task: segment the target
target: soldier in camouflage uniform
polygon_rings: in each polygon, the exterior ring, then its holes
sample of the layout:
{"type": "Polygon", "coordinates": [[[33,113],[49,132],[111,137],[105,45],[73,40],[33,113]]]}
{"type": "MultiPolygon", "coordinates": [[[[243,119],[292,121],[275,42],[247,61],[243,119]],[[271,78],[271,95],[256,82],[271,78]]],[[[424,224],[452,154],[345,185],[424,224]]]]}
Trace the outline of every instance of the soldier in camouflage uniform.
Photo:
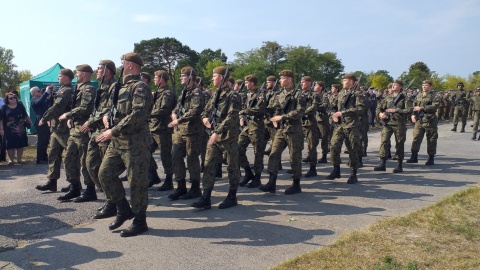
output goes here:
{"type": "Polygon", "coordinates": [[[338,84],[332,84],[331,89],[331,93],[328,98],[329,98],[329,105],[328,112],[330,128],[330,134],[328,143],[330,152],[331,135],[332,135],[335,128],[335,125],[333,121],[332,115],[338,111],[338,106],[337,108],[338,100],[338,94],[340,89],[340,85],[338,84]]]}
{"type": "Polygon", "coordinates": [[[413,140],[411,149],[412,155],[405,163],[418,163],[418,154],[424,136],[426,133],[427,145],[427,152],[429,157],[425,165],[434,165],[434,157],[436,153],[438,134],[438,119],[435,113],[436,113],[440,101],[435,98],[435,94],[431,91],[432,83],[429,79],[422,82],[422,92],[418,94],[413,103],[413,114],[411,117],[412,121],[415,125],[413,132],[413,140]]]}
{"type": "Polygon", "coordinates": [[[361,91],[356,91],[354,86],[357,79],[354,74],[347,74],[343,76],[343,90],[339,92],[336,107],[338,111],[332,114],[332,120],[336,126],[333,132],[331,142],[331,150],[330,154],[334,169],[326,178],[331,180],[341,177],[340,170],[340,163],[341,165],[340,155],[343,141],[346,140],[345,144],[349,153],[351,172],[349,179],[347,181],[348,184],[353,184],[358,182],[357,175],[357,171],[359,164],[359,153],[358,149],[361,147],[360,142],[360,126],[359,116],[364,113],[365,109],[364,99],[360,92],[361,91]]]}
{"type": "Polygon", "coordinates": [[[411,104],[406,96],[402,92],[403,81],[399,80],[395,80],[393,84],[393,94],[389,95],[378,105],[377,110],[378,117],[383,125],[381,137],[381,142],[379,154],[381,161],[380,165],[376,166],[373,170],[378,171],[386,171],[387,150],[386,147],[390,147],[391,143],[390,142],[392,134],[395,134],[395,142],[396,154],[398,157],[397,162],[397,166],[394,168],[393,173],[398,173],[403,172],[403,168],[402,163],[404,159],[404,144],[406,140],[406,120],[407,122],[406,115],[412,111],[411,104]]]}
{"type": "Polygon", "coordinates": [[[444,115],[445,107],[444,96],[443,92],[439,92],[435,95],[438,96],[435,98],[439,100],[439,108],[437,110],[437,118],[440,120],[442,120],[444,115]]]}
{"type": "MultiPolygon", "coordinates": [[[[472,140],[476,140],[477,133],[480,131],[478,129],[480,117],[480,86],[478,86],[475,93],[469,100],[472,108],[473,120],[473,133],[472,140]]],[[[479,139],[480,141],[480,136],[479,139]]]]}
{"type": "Polygon", "coordinates": [[[248,188],[255,188],[261,185],[261,174],[264,167],[263,160],[265,145],[265,126],[264,122],[265,108],[265,93],[257,87],[258,80],[255,75],[249,75],[245,77],[245,86],[249,92],[239,114],[242,130],[239,136],[238,146],[239,148],[239,164],[245,171],[245,175],[242,181],[239,185],[243,187],[243,186],[247,185],[248,188]],[[251,170],[246,153],[247,148],[250,143],[253,145],[254,155],[254,172],[251,170]],[[253,181],[249,183],[250,179],[253,181]]]}
{"type": "MultiPolygon", "coordinates": [[[[279,92],[276,88],[276,84],[278,83],[278,79],[274,76],[268,76],[266,80],[266,90],[265,99],[266,109],[264,121],[266,127],[265,140],[267,142],[269,142],[269,148],[264,151],[264,155],[269,155],[271,151],[271,146],[273,142],[274,136],[275,138],[276,129],[270,120],[274,116],[275,110],[275,99],[279,92]]],[[[267,144],[266,142],[265,148],[267,144]]]]}
{"type": "Polygon", "coordinates": [[[278,128],[272,146],[272,150],[269,156],[268,164],[269,180],[267,184],[259,187],[260,191],[274,193],[276,192],[276,183],[281,155],[287,146],[290,154],[290,161],[292,168],[293,176],[293,182],[291,186],[284,191],[286,195],[296,194],[301,192],[300,179],[301,181],[302,157],[302,152],[304,145],[304,140],[302,126],[302,118],[305,112],[306,102],[305,98],[301,91],[295,87],[293,80],[294,76],[293,72],[289,70],[284,70],[279,73],[280,77],[280,83],[283,88],[282,92],[278,94],[275,105],[275,116],[270,119],[274,126],[278,128]]]}
{"type": "Polygon", "coordinates": [[[330,132],[331,127],[330,126],[328,113],[329,107],[329,99],[328,95],[324,90],[325,87],[323,81],[316,81],[316,86],[315,84],[314,90],[318,97],[317,112],[316,116],[318,128],[321,135],[321,141],[320,145],[322,150],[322,157],[318,161],[318,163],[327,163],[327,156],[329,149],[329,145],[331,133],[330,132]]]}
{"type": "MultiPolygon", "coordinates": [[[[94,101],[94,110],[89,119],[82,125],[81,132],[86,133],[91,132],[92,135],[89,141],[86,156],[86,166],[93,183],[86,183],[88,189],[78,197],[74,199],[74,202],[84,202],[94,200],[96,199],[95,185],[100,188],[103,189],[98,178],[98,172],[109,142],[96,142],[97,136],[106,130],[103,122],[104,110],[106,109],[111,87],[114,83],[114,77],[116,70],[114,62],[110,60],[101,60],[96,71],[96,79],[100,82],[99,89],[97,89],[94,101]]],[[[103,207],[98,211],[94,217],[96,219],[106,218],[116,215],[116,207],[107,196],[107,201],[103,207]]]]}
{"type": "MultiPolygon", "coordinates": [[[[70,129],[70,136],[67,142],[66,154],[64,159],[66,176],[67,180],[70,184],[70,190],[65,194],[57,198],[61,201],[67,201],[79,196],[81,190],[80,171],[84,178],[84,182],[87,187],[87,191],[90,195],[95,192],[95,184],[91,178],[86,166],[86,155],[89,139],[89,134],[81,131],[83,125],[88,119],[94,108],[94,98],[96,94],[96,89],[91,85],[90,80],[94,70],[87,64],[76,66],[76,71],[77,83],[72,101],[72,110],[63,114],[58,119],[66,122],[70,129]]],[[[96,200],[96,195],[90,198],[90,200],[96,200]]],[[[82,197],[78,202],[84,201],[82,197]]]]}
{"type": "Polygon", "coordinates": [[[111,140],[99,170],[99,179],[112,202],[116,204],[117,210],[117,215],[115,219],[109,226],[110,231],[121,227],[125,221],[134,217],[133,223],[126,229],[121,231],[120,236],[124,237],[135,236],[148,230],[146,219],[146,213],[148,202],[148,174],[151,138],[148,121],[153,103],[153,97],[148,86],[141,80],[140,69],[143,64],[141,57],[134,52],[123,55],[123,83],[118,93],[114,92],[109,102],[113,110],[109,110],[104,118],[104,123],[108,129],[101,134],[97,136],[97,142],[103,142],[111,140]],[[123,184],[117,177],[125,170],[127,171],[128,182],[130,187],[131,207],[126,199],[123,184]]]}
{"type": "Polygon", "coordinates": [[[448,120],[450,117],[449,113],[451,108],[450,91],[446,91],[444,94],[443,98],[444,106],[444,115],[442,116],[444,120],[448,120]]]}
{"type": "Polygon", "coordinates": [[[460,132],[465,132],[465,128],[467,120],[467,114],[468,110],[467,108],[468,104],[463,82],[458,82],[457,85],[458,91],[456,91],[456,93],[452,95],[452,101],[454,108],[454,113],[453,122],[454,126],[452,130],[450,131],[457,131],[457,128],[459,117],[461,117],[462,123],[462,127],[460,132]]]}
{"type": "Polygon", "coordinates": [[[172,157],[175,179],[178,184],[175,192],[167,196],[172,200],[197,198],[201,196],[200,181],[200,163],[199,158],[204,129],[201,120],[201,114],[205,105],[203,90],[197,87],[196,81],[196,72],[192,67],[186,66],[181,69],[181,82],[184,86],[183,93],[185,97],[182,105],[182,95],[179,97],[177,105],[173,112],[172,119],[174,120],[167,126],[174,129],[173,140],[172,157]],[[190,178],[191,188],[187,193],[186,185],[186,170],[184,158],[186,156],[190,178]]]}
{"type": "MultiPolygon", "coordinates": [[[[150,119],[150,133],[151,131],[153,141],[151,147],[152,154],[160,146],[160,154],[165,176],[165,182],[159,189],[159,191],[164,191],[173,189],[173,185],[172,178],[173,174],[172,157],[172,138],[173,128],[169,128],[168,125],[172,120],[171,116],[172,112],[176,105],[177,99],[175,92],[169,88],[168,83],[169,77],[168,73],[163,70],[158,70],[154,72],[154,82],[157,87],[157,91],[154,93],[153,106],[150,119]]],[[[150,166],[150,178],[149,187],[150,187],[157,183],[160,183],[158,175],[156,162],[151,155],[150,166]]]]}
{"type": "Polygon", "coordinates": [[[302,93],[305,97],[306,101],[306,108],[304,114],[302,118],[302,124],[304,136],[307,141],[308,153],[308,157],[301,161],[311,164],[310,165],[309,171],[304,175],[306,178],[310,177],[317,176],[316,166],[317,162],[317,147],[319,143],[320,137],[316,116],[318,108],[319,98],[316,92],[312,91],[312,79],[308,76],[304,76],[301,80],[301,85],[302,93]]]}
{"type": "Polygon", "coordinates": [[[363,167],[363,163],[362,158],[367,156],[368,142],[368,133],[370,126],[369,122],[368,113],[370,111],[371,103],[371,99],[365,95],[368,94],[368,88],[367,91],[363,90],[361,90],[361,94],[365,102],[364,111],[361,115],[359,120],[360,120],[361,142],[360,146],[361,145],[360,149],[358,149],[359,153],[359,167],[363,167]]]}
{"type": "Polygon", "coordinates": [[[52,93],[53,97],[52,99],[53,103],[45,113],[39,122],[39,126],[46,124],[50,121],[50,129],[51,133],[48,151],[48,160],[49,168],[47,176],[48,180],[46,184],[42,185],[37,185],[36,190],[57,192],[57,181],[60,177],[60,168],[62,160],[62,153],[67,146],[67,142],[69,135],[69,130],[66,121],[59,121],[58,117],[71,109],[71,102],[74,92],[72,88],[71,82],[74,77],[73,72],[69,69],[61,69],[57,78],[61,86],[56,93],[52,93]]]}
{"type": "MultiPolygon", "coordinates": [[[[201,171],[203,174],[205,166],[205,158],[208,140],[209,140],[209,136],[207,132],[203,132],[202,134],[201,151],[200,156],[201,154],[201,171]]],[[[212,91],[208,88],[204,89],[203,84],[203,80],[200,79],[202,78],[197,77],[197,87],[199,87],[203,92],[205,104],[204,105],[205,107],[212,95],[212,91]]]]}
{"type": "Polygon", "coordinates": [[[238,143],[239,137],[239,112],[241,108],[240,98],[238,94],[229,87],[226,81],[229,75],[227,67],[220,66],[213,69],[212,83],[218,90],[210,100],[202,114],[202,121],[205,127],[210,130],[210,137],[207,146],[205,169],[202,180],[203,190],[203,195],[199,200],[190,205],[195,208],[211,209],[211,195],[215,182],[215,177],[216,165],[221,161],[222,153],[227,153],[227,167],[229,182],[229,191],[227,196],[223,202],[218,205],[220,209],[229,208],[238,205],[236,195],[240,178],[240,170],[238,165],[239,151],[238,143]]]}

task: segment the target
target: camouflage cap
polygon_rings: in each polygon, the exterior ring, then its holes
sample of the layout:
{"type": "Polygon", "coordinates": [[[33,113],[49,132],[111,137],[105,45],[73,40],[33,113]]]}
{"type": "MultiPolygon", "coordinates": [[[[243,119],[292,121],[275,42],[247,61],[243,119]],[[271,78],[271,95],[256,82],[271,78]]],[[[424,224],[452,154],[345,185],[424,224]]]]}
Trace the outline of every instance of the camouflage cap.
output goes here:
{"type": "Polygon", "coordinates": [[[101,60],[99,63],[99,65],[106,65],[106,66],[114,75],[116,72],[116,67],[113,61],[109,60],[101,60]]]}
{"type": "Polygon", "coordinates": [[[122,56],[122,60],[123,59],[127,61],[135,63],[141,66],[145,65],[144,64],[142,59],[139,54],[132,52],[131,52],[122,56]]]}
{"type": "Polygon", "coordinates": [[[72,70],[68,69],[61,69],[59,73],[62,75],[64,75],[68,77],[72,80],[74,77],[74,72],[73,74],[72,70]]]}
{"type": "Polygon", "coordinates": [[[457,86],[464,86],[464,83],[463,82],[459,82],[458,81],[457,86]]]}
{"type": "Polygon", "coordinates": [[[342,76],[343,79],[351,79],[355,81],[358,79],[356,78],[355,74],[351,73],[348,73],[342,76]]]}
{"type": "Polygon", "coordinates": [[[308,81],[312,82],[312,80],[310,76],[304,76],[300,79],[304,81],[308,81]]]}
{"type": "Polygon", "coordinates": [[[424,84],[430,84],[428,85],[432,86],[432,81],[430,80],[425,80],[421,83],[424,84]]]}
{"type": "Polygon", "coordinates": [[[141,77],[148,80],[148,83],[152,82],[151,81],[151,75],[147,72],[141,72],[141,77]]]}
{"type": "Polygon", "coordinates": [[[196,73],[194,69],[190,66],[186,66],[181,69],[181,74],[186,75],[188,75],[189,77],[190,73],[193,77],[196,77],[196,73]]]}
{"type": "Polygon", "coordinates": [[[268,76],[266,80],[269,81],[274,82],[278,79],[274,76],[268,76]]]}
{"type": "Polygon", "coordinates": [[[81,65],[77,65],[76,67],[76,71],[84,72],[93,73],[93,69],[87,64],[83,64],[81,65]]]}
{"type": "Polygon", "coordinates": [[[162,78],[166,81],[170,80],[169,79],[169,76],[167,72],[164,70],[158,70],[154,72],[154,76],[157,77],[162,78]]]}
{"type": "Polygon", "coordinates": [[[279,76],[284,76],[293,78],[294,76],[294,75],[293,71],[289,70],[282,70],[279,74],[279,76]]]}
{"type": "Polygon", "coordinates": [[[219,66],[213,69],[213,73],[219,74],[222,75],[226,75],[224,76],[229,77],[229,74],[225,74],[227,73],[227,68],[224,66],[219,66]]]}
{"type": "Polygon", "coordinates": [[[245,77],[245,81],[251,82],[255,84],[255,86],[258,82],[258,80],[255,74],[250,74],[252,75],[248,75],[245,77]]]}
{"type": "Polygon", "coordinates": [[[393,84],[394,83],[399,84],[401,86],[403,86],[403,82],[400,80],[394,80],[393,84]]]}

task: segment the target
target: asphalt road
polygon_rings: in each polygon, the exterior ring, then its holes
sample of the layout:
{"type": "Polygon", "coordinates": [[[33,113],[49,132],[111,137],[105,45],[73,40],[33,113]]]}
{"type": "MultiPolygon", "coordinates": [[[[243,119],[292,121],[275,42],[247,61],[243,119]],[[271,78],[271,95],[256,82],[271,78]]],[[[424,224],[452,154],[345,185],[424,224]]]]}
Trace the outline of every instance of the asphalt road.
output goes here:
{"type": "MultiPolygon", "coordinates": [[[[189,206],[193,200],[172,202],[167,198],[168,192],[159,192],[153,189],[149,193],[148,223],[150,230],[145,234],[131,238],[121,238],[118,231],[109,231],[107,227],[111,219],[96,221],[91,218],[96,208],[106,202],[102,193],[98,201],[85,203],[60,203],[55,199],[60,193],[43,193],[35,190],[35,186],[46,181],[47,165],[30,165],[0,166],[0,269],[242,269],[265,269],[301,254],[327,245],[345,233],[364,228],[380,218],[398,216],[429,205],[460,190],[476,185],[479,181],[479,159],[480,141],[472,141],[469,125],[466,133],[455,133],[450,131],[452,125],[444,122],[439,129],[439,140],[435,166],[423,166],[427,158],[425,139],[419,157],[419,164],[405,164],[403,174],[391,174],[395,161],[387,162],[387,172],[375,172],[372,168],[378,164],[378,155],[380,132],[374,131],[369,134],[369,145],[368,157],[364,158],[365,167],[359,170],[359,183],[350,186],[345,183],[349,173],[345,165],[341,165],[343,178],[333,181],[324,179],[333,167],[329,164],[318,165],[318,177],[302,179],[303,193],[287,196],[282,193],[290,184],[290,176],[281,171],[276,194],[265,194],[256,189],[241,188],[238,193],[240,206],[223,210],[218,209],[217,205],[223,200],[228,188],[226,177],[218,181],[212,196],[212,210],[194,210],[189,206]]],[[[412,127],[407,132],[406,155],[408,159],[412,136],[412,127]]],[[[283,167],[289,168],[288,149],[283,154],[283,167]]],[[[63,171],[59,186],[67,185],[63,171]]],[[[261,181],[266,182],[268,178],[266,171],[261,181]]],[[[308,169],[308,164],[303,164],[304,174],[308,169]]],[[[342,155],[343,161],[347,161],[347,155],[342,155]]]]}

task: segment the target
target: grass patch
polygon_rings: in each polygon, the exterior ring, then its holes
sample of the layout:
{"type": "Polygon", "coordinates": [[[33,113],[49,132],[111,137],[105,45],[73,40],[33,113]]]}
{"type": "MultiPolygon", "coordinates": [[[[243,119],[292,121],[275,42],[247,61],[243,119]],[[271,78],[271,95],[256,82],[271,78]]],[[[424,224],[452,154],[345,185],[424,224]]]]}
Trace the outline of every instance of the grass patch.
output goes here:
{"type": "Polygon", "coordinates": [[[272,268],[276,270],[291,269],[376,269],[380,270],[389,269],[409,270],[418,269],[480,269],[480,185],[460,192],[445,199],[435,204],[402,217],[383,219],[363,230],[350,233],[342,237],[329,246],[302,255],[272,268]]]}
{"type": "MultiPolygon", "coordinates": [[[[25,163],[36,163],[36,146],[34,145],[26,147],[24,149],[22,160],[25,163]]],[[[7,166],[8,164],[8,155],[7,158],[7,162],[0,162],[0,166],[7,166]]],[[[14,161],[16,162],[16,155],[14,161]]]]}

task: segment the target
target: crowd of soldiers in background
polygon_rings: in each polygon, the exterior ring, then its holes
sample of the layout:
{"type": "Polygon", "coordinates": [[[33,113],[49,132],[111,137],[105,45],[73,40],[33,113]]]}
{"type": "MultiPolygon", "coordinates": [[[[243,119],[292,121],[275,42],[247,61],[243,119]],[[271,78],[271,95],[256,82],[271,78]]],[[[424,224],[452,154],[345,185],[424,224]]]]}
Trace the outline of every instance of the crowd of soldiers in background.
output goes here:
{"type": "Polygon", "coordinates": [[[223,209],[237,205],[237,187],[258,188],[264,192],[276,193],[276,177],[282,168],[281,153],[289,147],[291,169],[284,171],[292,175],[292,185],[283,192],[287,195],[301,193],[300,178],[317,176],[317,163],[328,163],[327,156],[329,152],[333,170],[326,178],[332,180],[340,178],[340,151],[345,141],[349,156],[348,166],[351,170],[347,184],[357,183],[357,169],[363,167],[362,157],[367,156],[369,126],[383,125],[380,155],[381,163],[374,170],[385,171],[385,159],[397,159],[397,165],[393,173],[403,172],[402,164],[407,121],[415,122],[413,156],[406,163],[418,163],[417,156],[423,136],[426,132],[429,158],[425,165],[433,165],[438,135],[437,118],[448,119],[454,115],[455,132],[458,122],[458,117],[462,117],[461,133],[465,131],[467,113],[476,115],[475,138],[478,127],[479,96],[474,100],[471,92],[467,95],[459,82],[459,91],[430,93],[432,82],[427,80],[422,82],[423,91],[416,89],[403,89],[403,82],[395,79],[385,91],[361,87],[361,79],[352,74],[344,74],[341,84],[333,84],[328,91],[325,83],[304,75],[298,84],[293,83],[293,71],[285,70],[262,81],[253,74],[237,80],[229,77],[228,67],[221,66],[214,69],[212,81],[217,90],[213,91],[205,86],[192,67],[182,67],[181,72],[182,91],[179,97],[169,86],[169,74],[162,70],[155,71],[153,81],[156,89],[148,89],[153,77],[149,73],[139,72],[143,62],[139,54],[127,53],[122,57],[123,65],[120,80],[114,82],[115,64],[109,60],[101,60],[95,73],[89,65],[77,65],[75,76],[68,68],[61,70],[59,76],[60,89],[56,91],[50,86],[38,99],[45,98],[50,106],[37,116],[36,127],[44,126],[48,122],[51,132],[48,154],[49,173],[47,183],[36,187],[40,191],[57,191],[62,151],[67,151],[64,160],[68,186],[62,190],[65,194],[57,198],[61,201],[85,202],[97,200],[96,188],[105,191],[107,201],[93,217],[99,219],[117,216],[108,229],[113,230],[121,226],[127,219],[135,218],[131,226],[122,232],[120,236],[133,236],[148,230],[146,223],[147,189],[161,183],[153,153],[159,148],[165,178],[158,191],[175,190],[167,197],[172,200],[199,199],[190,205],[195,208],[211,209],[210,198],[216,178],[222,177],[222,161],[226,164],[229,181],[229,193],[218,208],[223,209]],[[119,178],[123,169],[131,189],[131,207],[125,196],[125,191],[119,178]],[[269,155],[267,167],[269,178],[266,184],[261,182],[264,154],[269,155]],[[251,143],[254,155],[253,168],[245,153],[251,143]],[[97,90],[89,83],[93,73],[100,83],[97,90]],[[392,155],[390,138],[395,133],[396,151],[392,155]],[[309,170],[302,176],[301,161],[309,164],[309,170]],[[308,149],[306,158],[301,158],[305,139],[308,149]],[[84,176],[85,191],[81,193],[80,173],[84,176]],[[77,85],[73,91],[70,81],[77,76],[77,85]],[[318,144],[322,153],[317,157],[318,144]]]}

